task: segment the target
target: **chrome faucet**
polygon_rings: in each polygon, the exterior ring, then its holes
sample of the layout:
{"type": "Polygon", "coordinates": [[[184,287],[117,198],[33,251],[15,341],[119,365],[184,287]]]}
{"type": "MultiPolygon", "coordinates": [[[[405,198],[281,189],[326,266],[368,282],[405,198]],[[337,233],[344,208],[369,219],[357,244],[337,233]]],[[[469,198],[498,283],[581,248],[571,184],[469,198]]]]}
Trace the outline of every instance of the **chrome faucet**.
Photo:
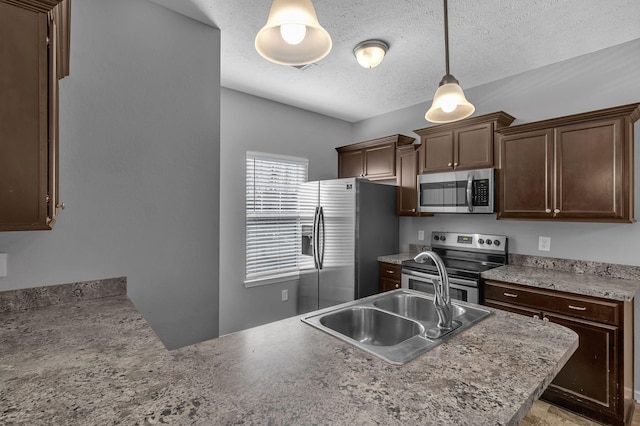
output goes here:
{"type": "Polygon", "coordinates": [[[435,292],[435,296],[433,302],[438,315],[439,320],[437,326],[439,330],[432,330],[427,337],[439,337],[457,328],[458,324],[452,320],[452,308],[449,287],[449,282],[444,263],[438,254],[431,251],[423,251],[413,259],[418,263],[425,263],[425,258],[431,258],[435,264],[438,272],[439,279],[433,279],[433,283],[435,292]]]}

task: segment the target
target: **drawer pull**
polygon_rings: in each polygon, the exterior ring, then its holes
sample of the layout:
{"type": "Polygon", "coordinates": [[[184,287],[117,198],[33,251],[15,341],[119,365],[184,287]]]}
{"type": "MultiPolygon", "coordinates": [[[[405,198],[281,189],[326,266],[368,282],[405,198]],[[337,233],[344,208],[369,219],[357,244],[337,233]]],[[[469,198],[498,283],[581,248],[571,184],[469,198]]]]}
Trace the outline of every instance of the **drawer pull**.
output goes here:
{"type": "Polygon", "coordinates": [[[536,319],[540,319],[539,315],[533,315],[533,318],[536,319]]]}
{"type": "Polygon", "coordinates": [[[504,292],[503,295],[507,297],[516,298],[519,296],[516,294],[504,292]]]}
{"type": "Polygon", "coordinates": [[[568,305],[569,309],[571,309],[580,311],[584,311],[588,308],[585,307],[582,307],[578,306],[568,305]]]}
{"type": "Polygon", "coordinates": [[[544,317],[543,320],[545,322],[549,322],[550,320],[546,317],[544,317]]]}
{"type": "Polygon", "coordinates": [[[400,286],[399,284],[395,284],[395,288],[397,289],[401,287],[400,286]]]}
{"type": "Polygon", "coordinates": [[[392,270],[387,270],[385,271],[389,274],[394,274],[394,271],[392,270]]]}

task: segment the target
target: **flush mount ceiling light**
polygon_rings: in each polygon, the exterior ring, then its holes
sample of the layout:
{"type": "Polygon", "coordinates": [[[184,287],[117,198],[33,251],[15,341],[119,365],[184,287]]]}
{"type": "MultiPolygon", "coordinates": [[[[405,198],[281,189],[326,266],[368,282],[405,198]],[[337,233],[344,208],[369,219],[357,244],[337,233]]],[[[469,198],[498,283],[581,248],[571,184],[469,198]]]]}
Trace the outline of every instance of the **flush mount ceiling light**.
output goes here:
{"type": "Polygon", "coordinates": [[[355,46],[353,52],[358,62],[362,67],[371,69],[378,66],[382,61],[389,48],[387,44],[380,40],[368,40],[362,42],[355,46]]]}
{"type": "Polygon", "coordinates": [[[449,67],[448,19],[447,0],[444,0],[444,18],[445,40],[446,74],[442,79],[434,96],[432,105],[425,115],[425,119],[431,122],[438,123],[445,123],[457,121],[472,115],[476,108],[466,99],[463,91],[459,84],[458,80],[450,74],[449,67]]]}
{"type": "Polygon", "coordinates": [[[259,54],[271,62],[284,65],[304,65],[316,62],[324,58],[330,52],[332,45],[331,37],[325,29],[319,24],[316,13],[311,0],[274,0],[271,7],[268,21],[258,33],[255,40],[255,47],[259,54]]]}

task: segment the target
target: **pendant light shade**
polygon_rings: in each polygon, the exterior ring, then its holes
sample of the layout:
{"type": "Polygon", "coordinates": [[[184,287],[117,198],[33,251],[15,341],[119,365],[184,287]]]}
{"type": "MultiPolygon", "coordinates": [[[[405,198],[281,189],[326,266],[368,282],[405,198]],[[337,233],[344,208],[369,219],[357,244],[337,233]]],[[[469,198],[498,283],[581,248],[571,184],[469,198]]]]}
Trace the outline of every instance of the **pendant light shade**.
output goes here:
{"type": "Polygon", "coordinates": [[[434,96],[432,105],[425,115],[425,120],[436,123],[445,123],[457,121],[472,115],[476,108],[467,100],[462,89],[459,84],[458,80],[449,73],[449,54],[448,31],[448,15],[447,0],[444,0],[444,16],[446,75],[442,79],[434,96]]]}
{"type": "Polygon", "coordinates": [[[271,62],[284,65],[306,65],[323,59],[331,51],[332,43],[330,35],[319,23],[311,0],[274,0],[271,7],[268,21],[258,33],[255,40],[255,47],[259,54],[271,62]]]}
{"type": "Polygon", "coordinates": [[[453,76],[448,74],[442,80],[435,94],[431,108],[425,113],[425,119],[434,123],[444,123],[456,121],[463,119],[471,115],[475,111],[475,107],[467,100],[462,89],[459,85],[457,80],[453,76]]]}

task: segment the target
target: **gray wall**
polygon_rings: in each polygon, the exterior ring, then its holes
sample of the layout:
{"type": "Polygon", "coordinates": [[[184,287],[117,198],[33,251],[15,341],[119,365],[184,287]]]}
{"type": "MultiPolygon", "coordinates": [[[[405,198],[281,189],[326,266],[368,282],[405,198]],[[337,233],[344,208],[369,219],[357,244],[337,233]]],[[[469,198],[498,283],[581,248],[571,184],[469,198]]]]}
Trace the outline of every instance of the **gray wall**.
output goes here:
{"type": "MultiPolygon", "coordinates": [[[[476,116],[502,110],[517,118],[516,124],[583,112],[640,101],[640,39],[621,45],[528,72],[485,85],[465,90],[467,97],[476,107],[476,116]]],[[[544,222],[495,220],[495,215],[440,215],[432,218],[401,218],[400,248],[407,251],[409,243],[417,242],[418,230],[424,230],[427,237],[432,230],[469,231],[473,230],[508,235],[510,252],[523,254],[598,261],[640,266],[640,257],[637,253],[640,245],[640,224],[553,223],[544,222]],[[537,251],[538,236],[552,237],[550,253],[537,251]]],[[[398,132],[414,136],[413,130],[430,126],[424,119],[429,102],[354,124],[354,140],[361,140],[398,132]]],[[[640,190],[640,156],[636,155],[635,187],[640,190]]],[[[636,190],[636,217],[640,216],[639,197],[636,190]]],[[[640,139],[640,123],[635,123],[636,141],[640,139]]]]}
{"type": "Polygon", "coordinates": [[[292,280],[246,289],[243,283],[245,268],[245,157],[247,150],[309,158],[309,180],[337,178],[337,154],[334,148],[351,142],[351,124],[343,121],[228,89],[222,87],[221,98],[222,113],[221,132],[221,191],[220,220],[222,225],[220,232],[220,335],[295,315],[298,280],[292,280]],[[286,302],[281,301],[282,289],[288,289],[290,299],[286,302]]]}
{"type": "Polygon", "coordinates": [[[127,275],[129,296],[166,345],[171,348],[214,337],[218,334],[219,132],[220,32],[144,0],[80,0],[72,3],[71,75],[60,82],[60,194],[67,206],[52,231],[0,233],[0,252],[8,252],[8,276],[0,279],[0,290],[25,288],[127,275]]]}

